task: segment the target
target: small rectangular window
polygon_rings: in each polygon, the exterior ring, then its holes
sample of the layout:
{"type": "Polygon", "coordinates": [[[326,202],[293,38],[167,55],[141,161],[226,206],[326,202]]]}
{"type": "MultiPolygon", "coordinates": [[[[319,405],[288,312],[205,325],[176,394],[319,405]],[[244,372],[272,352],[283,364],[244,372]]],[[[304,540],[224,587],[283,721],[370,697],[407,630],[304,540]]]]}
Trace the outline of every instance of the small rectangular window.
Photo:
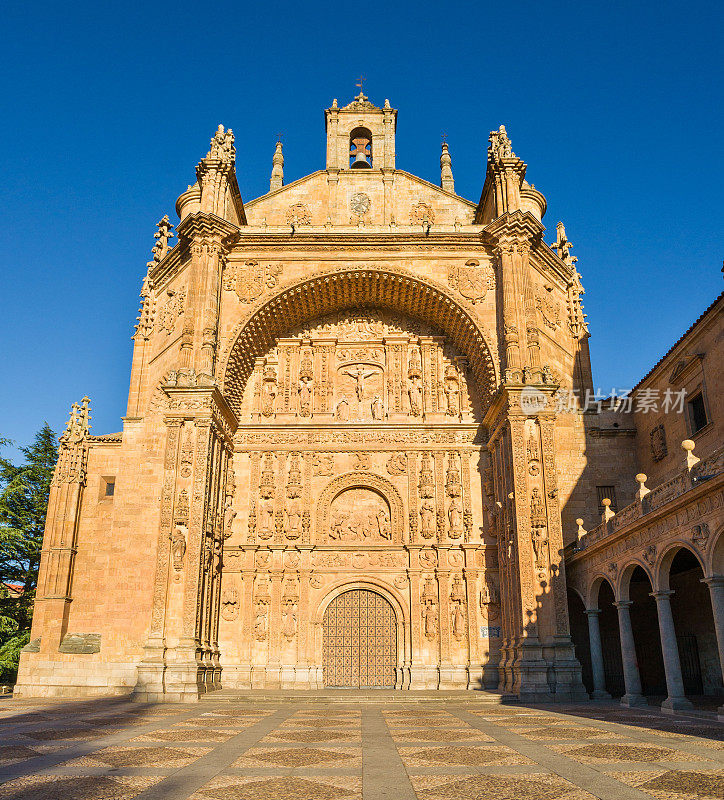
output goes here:
{"type": "Polygon", "coordinates": [[[105,491],[104,493],[105,497],[113,497],[115,490],[115,478],[105,478],[105,491]]]}
{"type": "Polygon", "coordinates": [[[708,422],[703,396],[700,392],[688,401],[689,415],[692,433],[696,433],[706,426],[708,422]]]}
{"type": "Polygon", "coordinates": [[[603,515],[604,506],[602,501],[607,498],[611,500],[610,509],[615,512],[617,510],[616,493],[614,486],[596,486],[599,510],[599,514],[603,515]]]}

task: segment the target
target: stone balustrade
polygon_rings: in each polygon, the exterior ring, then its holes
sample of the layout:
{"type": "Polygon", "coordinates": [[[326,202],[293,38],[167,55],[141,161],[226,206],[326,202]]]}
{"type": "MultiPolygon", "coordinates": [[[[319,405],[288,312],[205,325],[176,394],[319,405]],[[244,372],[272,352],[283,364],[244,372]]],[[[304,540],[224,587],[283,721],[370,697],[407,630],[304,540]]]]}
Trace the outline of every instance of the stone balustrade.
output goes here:
{"type": "Polygon", "coordinates": [[[646,476],[642,474],[635,476],[640,485],[637,500],[615,513],[610,511],[610,502],[605,508],[604,518],[601,523],[582,535],[580,523],[577,539],[577,551],[583,550],[607,537],[692,490],[702,482],[717,476],[724,471],[724,447],[718,450],[707,459],[701,461],[693,455],[694,443],[685,439],[681,446],[687,451],[686,464],[682,471],[650,491],[645,486],[646,476]]]}

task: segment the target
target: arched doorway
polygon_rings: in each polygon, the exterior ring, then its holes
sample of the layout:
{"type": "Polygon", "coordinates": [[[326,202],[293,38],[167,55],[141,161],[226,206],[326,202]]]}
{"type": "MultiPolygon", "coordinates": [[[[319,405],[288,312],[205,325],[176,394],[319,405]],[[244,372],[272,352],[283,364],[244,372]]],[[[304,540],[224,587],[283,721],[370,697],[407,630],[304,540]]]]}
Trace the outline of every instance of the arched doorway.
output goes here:
{"type": "Polygon", "coordinates": [[[653,588],[649,576],[641,566],[636,565],[630,575],[628,589],[628,594],[631,601],[630,615],[635,644],[636,654],[643,692],[645,696],[666,698],[667,694],[666,676],[663,659],[656,602],[652,596],[653,588]]]}
{"type": "Polygon", "coordinates": [[[662,566],[665,574],[661,577],[668,582],[669,589],[673,592],[670,598],[672,614],[674,621],[685,695],[722,695],[722,676],[709,589],[703,582],[704,575],[700,562],[690,549],[681,547],[665,557],[662,566]]]}
{"type": "Polygon", "coordinates": [[[323,685],[330,687],[363,688],[394,688],[396,681],[397,649],[397,629],[395,613],[389,602],[377,592],[364,589],[355,589],[344,592],[333,599],[324,612],[323,621],[323,685]]]}
{"type": "Polygon", "coordinates": [[[608,580],[603,579],[600,583],[596,593],[597,601],[597,606],[600,610],[599,624],[604,666],[605,689],[613,697],[621,697],[625,692],[624,671],[621,650],[618,614],[616,609],[614,592],[608,580]]]}

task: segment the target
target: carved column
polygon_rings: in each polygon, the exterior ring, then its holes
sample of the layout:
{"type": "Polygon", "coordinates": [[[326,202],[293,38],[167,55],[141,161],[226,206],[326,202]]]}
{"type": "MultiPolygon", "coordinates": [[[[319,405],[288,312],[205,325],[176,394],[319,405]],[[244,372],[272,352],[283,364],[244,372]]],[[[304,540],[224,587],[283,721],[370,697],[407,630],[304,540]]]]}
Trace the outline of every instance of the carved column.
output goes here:
{"type": "Polygon", "coordinates": [[[269,623],[268,628],[269,632],[268,636],[269,642],[267,672],[267,687],[276,687],[280,686],[281,648],[281,599],[283,574],[280,570],[271,571],[271,601],[269,623]]]}
{"type": "Polygon", "coordinates": [[[438,585],[439,621],[440,635],[440,683],[439,688],[450,688],[452,684],[451,646],[450,591],[450,569],[438,569],[436,573],[438,585]]]}
{"type": "Polygon", "coordinates": [[[190,215],[180,222],[178,228],[180,248],[187,242],[191,256],[188,266],[188,292],[182,328],[179,362],[182,369],[188,371],[194,369],[201,377],[201,383],[209,385],[214,376],[218,320],[219,298],[223,260],[230,244],[237,235],[236,228],[225,220],[202,213],[190,215]]]}
{"type": "Polygon", "coordinates": [[[223,537],[222,512],[229,450],[237,420],[218,391],[212,388],[165,388],[175,410],[167,416],[168,428],[156,577],[151,629],[140,670],[136,694],[148,697],[164,692],[169,699],[195,700],[201,692],[218,687],[220,664],[217,641],[220,597],[220,574],[223,537]],[[168,601],[169,534],[173,540],[175,563],[180,557],[183,568],[183,580],[168,601]],[[193,433],[180,448],[180,422],[185,419],[184,428],[193,433]]]}

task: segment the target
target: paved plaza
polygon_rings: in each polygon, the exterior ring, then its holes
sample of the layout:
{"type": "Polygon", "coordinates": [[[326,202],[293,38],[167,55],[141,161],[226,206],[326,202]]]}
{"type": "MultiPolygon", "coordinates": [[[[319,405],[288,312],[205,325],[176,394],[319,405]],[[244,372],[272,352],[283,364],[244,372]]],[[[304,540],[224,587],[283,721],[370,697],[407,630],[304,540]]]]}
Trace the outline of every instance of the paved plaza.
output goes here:
{"type": "Polygon", "coordinates": [[[724,726],[707,719],[665,716],[652,709],[625,710],[613,704],[545,707],[508,706],[471,696],[421,702],[402,700],[335,702],[309,700],[209,701],[191,705],[150,705],[117,700],[54,703],[6,700],[0,707],[0,800],[282,800],[382,800],[588,800],[724,798],[724,726]]]}

